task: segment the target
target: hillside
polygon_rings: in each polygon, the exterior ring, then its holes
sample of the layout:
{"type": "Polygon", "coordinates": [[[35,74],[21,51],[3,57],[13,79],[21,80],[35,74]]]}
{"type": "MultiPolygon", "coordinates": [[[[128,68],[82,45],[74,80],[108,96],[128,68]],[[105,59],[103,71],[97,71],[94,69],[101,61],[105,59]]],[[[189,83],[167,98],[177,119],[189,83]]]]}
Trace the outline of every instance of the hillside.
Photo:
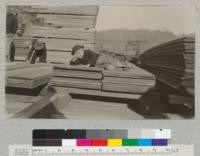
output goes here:
{"type": "Polygon", "coordinates": [[[152,30],[142,29],[138,30],[118,29],[114,29],[110,30],[102,31],[97,32],[96,39],[96,49],[100,51],[101,50],[109,50],[118,53],[129,55],[135,55],[137,49],[140,49],[140,53],[147,49],[164,42],[175,39],[185,35],[177,36],[171,32],[166,30],[164,31],[158,30],[150,31],[152,30]],[[133,44],[133,46],[127,45],[128,40],[129,41],[142,41],[139,48],[139,44],[133,44]]]}

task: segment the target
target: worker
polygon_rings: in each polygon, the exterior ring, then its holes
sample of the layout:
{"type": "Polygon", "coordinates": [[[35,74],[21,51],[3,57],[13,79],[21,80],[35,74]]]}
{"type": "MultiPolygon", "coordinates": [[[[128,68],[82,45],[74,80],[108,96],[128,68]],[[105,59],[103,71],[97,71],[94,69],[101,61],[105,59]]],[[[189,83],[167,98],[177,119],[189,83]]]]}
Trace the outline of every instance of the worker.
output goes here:
{"type": "Polygon", "coordinates": [[[103,68],[107,70],[128,70],[130,67],[130,63],[125,60],[126,59],[121,59],[120,57],[103,52],[98,54],[90,50],[85,50],[83,45],[75,45],[72,49],[72,50],[71,54],[74,56],[70,62],[70,65],[84,65],[87,67],[96,67],[103,68]]]}
{"type": "Polygon", "coordinates": [[[97,54],[90,50],[85,50],[84,46],[82,45],[75,45],[72,49],[71,55],[72,54],[74,56],[70,62],[70,65],[83,65],[87,67],[94,67],[96,63],[97,57],[98,59],[98,54],[97,54]]]}
{"type": "Polygon", "coordinates": [[[46,63],[47,51],[47,49],[45,43],[41,41],[36,40],[38,39],[33,39],[32,41],[32,45],[30,49],[28,54],[27,61],[28,61],[32,64],[34,64],[37,58],[39,58],[39,63],[46,63]]]}
{"type": "Polygon", "coordinates": [[[12,62],[14,61],[15,53],[15,47],[14,40],[13,40],[18,28],[18,22],[17,13],[13,10],[11,8],[7,8],[6,26],[6,61],[8,62],[12,62]]]}

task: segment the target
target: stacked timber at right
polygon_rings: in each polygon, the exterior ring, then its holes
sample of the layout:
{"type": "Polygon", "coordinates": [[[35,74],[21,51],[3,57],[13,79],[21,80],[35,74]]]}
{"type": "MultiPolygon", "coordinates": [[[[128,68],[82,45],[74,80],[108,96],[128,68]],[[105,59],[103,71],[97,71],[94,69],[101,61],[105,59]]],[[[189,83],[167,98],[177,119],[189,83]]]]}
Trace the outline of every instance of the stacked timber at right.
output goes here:
{"type": "MultiPolygon", "coordinates": [[[[169,98],[175,96],[169,96],[172,95],[179,95],[175,97],[182,98],[181,100],[175,100],[178,101],[184,101],[183,99],[186,97],[191,99],[190,101],[194,101],[194,87],[194,69],[195,47],[195,39],[193,38],[189,38],[186,37],[168,42],[154,47],[146,51],[142,54],[140,55],[141,61],[141,67],[142,67],[156,75],[157,81],[157,87],[162,94],[169,94],[164,96],[169,98]]],[[[174,101],[174,97],[173,100],[169,99],[166,98],[166,101],[171,102],[169,101],[174,101]]],[[[192,107],[195,106],[193,102],[192,107]]],[[[191,105],[191,102],[190,103],[189,105],[191,105]]]]}

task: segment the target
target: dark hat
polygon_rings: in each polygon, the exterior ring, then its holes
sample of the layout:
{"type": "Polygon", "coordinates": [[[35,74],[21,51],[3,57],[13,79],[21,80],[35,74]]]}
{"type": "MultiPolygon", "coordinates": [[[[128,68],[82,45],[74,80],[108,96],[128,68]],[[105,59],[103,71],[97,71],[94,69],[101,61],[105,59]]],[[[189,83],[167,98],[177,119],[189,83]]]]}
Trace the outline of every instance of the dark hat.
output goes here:
{"type": "Polygon", "coordinates": [[[43,49],[44,47],[44,43],[40,42],[37,41],[34,45],[35,50],[38,51],[43,49]]]}
{"type": "Polygon", "coordinates": [[[82,48],[84,48],[84,46],[82,45],[76,45],[72,47],[72,49],[71,54],[74,55],[76,51],[82,48]]]}

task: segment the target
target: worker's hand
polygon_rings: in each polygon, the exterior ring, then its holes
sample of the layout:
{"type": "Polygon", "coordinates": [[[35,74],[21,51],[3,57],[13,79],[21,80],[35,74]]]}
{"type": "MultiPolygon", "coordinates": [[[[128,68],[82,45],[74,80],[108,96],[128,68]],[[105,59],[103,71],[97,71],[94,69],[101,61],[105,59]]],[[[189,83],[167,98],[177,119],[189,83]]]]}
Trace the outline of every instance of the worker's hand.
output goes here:
{"type": "Polygon", "coordinates": [[[88,64],[84,66],[89,67],[90,67],[90,64],[88,64]]]}
{"type": "Polygon", "coordinates": [[[78,58],[78,56],[74,56],[72,59],[72,61],[76,61],[78,58]]]}
{"type": "Polygon", "coordinates": [[[116,70],[115,66],[111,64],[108,64],[105,66],[105,70],[116,70]]]}

